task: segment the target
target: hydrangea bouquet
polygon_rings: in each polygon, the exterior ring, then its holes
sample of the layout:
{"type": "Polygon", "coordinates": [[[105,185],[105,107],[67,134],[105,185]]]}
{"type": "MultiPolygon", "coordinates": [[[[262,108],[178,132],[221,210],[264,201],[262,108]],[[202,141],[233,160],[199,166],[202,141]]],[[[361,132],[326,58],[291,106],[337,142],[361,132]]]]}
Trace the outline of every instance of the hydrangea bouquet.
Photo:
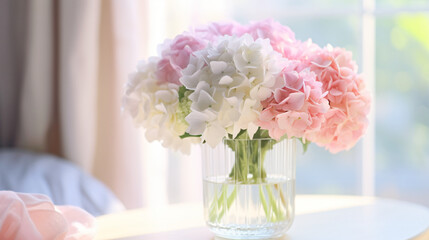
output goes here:
{"type": "MultiPolygon", "coordinates": [[[[189,152],[191,143],[205,143],[213,147],[221,143],[223,139],[264,139],[268,138],[280,141],[285,138],[298,138],[305,146],[312,141],[334,153],[351,148],[363,134],[368,124],[367,116],[370,100],[362,78],[357,72],[357,65],[352,59],[352,54],[344,49],[330,46],[320,47],[310,40],[304,41],[296,40],[294,34],[289,28],[269,19],[245,25],[234,23],[214,23],[185,32],[177,36],[172,40],[166,40],[159,48],[159,56],[140,62],[128,81],[124,98],[124,109],[131,114],[137,124],[146,129],[146,136],[149,141],[158,140],[167,148],[189,152]]],[[[252,180],[247,178],[248,172],[253,167],[239,165],[242,160],[238,159],[231,172],[241,172],[239,181],[246,183],[252,180]]],[[[245,151],[239,147],[230,145],[231,149],[236,152],[245,151]]],[[[253,174],[254,179],[263,180],[263,174],[253,174]]],[[[261,150],[268,151],[268,147],[261,150]]]]}
{"type": "Polygon", "coordinates": [[[166,40],[159,48],[159,56],[150,58],[146,61],[141,61],[127,83],[123,106],[131,115],[137,124],[146,129],[146,136],[149,141],[158,140],[162,142],[163,146],[188,153],[191,143],[205,142],[214,147],[224,138],[249,137],[270,137],[278,140],[284,137],[302,139],[303,143],[313,142],[328,149],[334,153],[351,148],[363,134],[368,124],[369,98],[361,75],[357,74],[357,65],[352,59],[352,54],[344,49],[330,46],[320,47],[310,40],[303,42],[295,39],[294,34],[289,28],[269,19],[245,26],[235,23],[215,23],[180,34],[174,40],[166,40]]]}

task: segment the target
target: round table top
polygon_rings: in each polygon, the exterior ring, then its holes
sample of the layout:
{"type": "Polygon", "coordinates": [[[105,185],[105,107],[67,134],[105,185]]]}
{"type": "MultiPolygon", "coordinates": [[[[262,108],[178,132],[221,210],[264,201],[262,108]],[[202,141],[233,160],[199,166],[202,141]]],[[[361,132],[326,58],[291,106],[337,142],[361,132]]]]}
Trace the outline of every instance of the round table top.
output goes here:
{"type": "MultiPolygon", "coordinates": [[[[429,239],[429,208],[411,203],[395,200],[372,197],[356,196],[322,195],[296,195],[296,214],[294,222],[291,228],[281,240],[290,240],[325,239],[333,240],[338,239],[358,240],[387,239],[391,240],[398,239],[413,239],[420,240],[429,239]]],[[[202,203],[187,203],[138,209],[97,217],[98,230],[97,239],[149,239],[154,240],[158,239],[167,240],[181,239],[194,240],[212,240],[221,238],[215,238],[205,225],[203,217],[203,208],[202,203]]]]}

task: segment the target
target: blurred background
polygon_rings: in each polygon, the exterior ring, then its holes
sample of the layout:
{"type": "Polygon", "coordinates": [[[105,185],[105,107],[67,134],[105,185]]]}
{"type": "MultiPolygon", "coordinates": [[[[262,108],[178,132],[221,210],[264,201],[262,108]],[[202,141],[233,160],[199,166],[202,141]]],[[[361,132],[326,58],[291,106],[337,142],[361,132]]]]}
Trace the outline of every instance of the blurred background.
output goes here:
{"type": "Polygon", "coordinates": [[[121,97],[128,74],[134,70],[137,61],[157,54],[157,45],[190,28],[210,22],[234,20],[243,23],[270,18],[290,27],[300,40],[310,39],[322,46],[330,44],[350,50],[364,75],[373,98],[370,126],[364,138],[351,150],[334,155],[312,143],[307,153],[298,155],[296,188],[297,194],[338,194],[371,195],[407,200],[429,206],[429,2],[425,0],[328,0],[324,1],[306,0],[299,1],[271,0],[216,0],[121,0],[63,1],[45,0],[0,0],[0,145],[1,149],[26,149],[33,152],[51,154],[71,162],[109,187],[127,208],[202,200],[201,166],[199,146],[194,147],[190,156],[166,150],[158,143],[148,143],[143,136],[143,130],[134,128],[132,121],[121,112],[121,97]]]}

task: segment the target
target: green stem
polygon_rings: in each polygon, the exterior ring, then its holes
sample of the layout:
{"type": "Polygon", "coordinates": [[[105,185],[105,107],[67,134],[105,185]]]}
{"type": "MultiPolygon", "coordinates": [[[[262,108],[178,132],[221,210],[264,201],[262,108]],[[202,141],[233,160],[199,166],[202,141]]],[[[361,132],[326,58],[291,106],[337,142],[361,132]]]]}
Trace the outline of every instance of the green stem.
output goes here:
{"type": "Polygon", "coordinates": [[[276,200],[272,191],[270,185],[266,185],[266,187],[270,204],[274,213],[276,217],[277,221],[283,220],[284,218],[282,211],[278,208],[276,200]]]}
{"type": "Polygon", "coordinates": [[[210,221],[213,222],[216,220],[220,220],[228,209],[230,208],[237,195],[238,187],[234,185],[234,188],[230,196],[226,197],[227,196],[228,186],[227,184],[223,184],[221,191],[221,194],[218,199],[216,193],[215,196],[209,209],[210,212],[209,217],[210,221]],[[216,213],[219,212],[219,214],[216,213]]]}
{"type": "Polygon", "coordinates": [[[225,214],[226,210],[230,210],[229,209],[236,197],[237,193],[237,186],[235,186],[234,189],[230,195],[227,199],[226,202],[226,207],[225,205],[225,201],[223,207],[221,211],[218,216],[218,220],[222,219],[223,215],[225,214]]]}
{"type": "Polygon", "coordinates": [[[215,221],[217,217],[217,213],[219,209],[222,205],[221,204],[222,199],[226,197],[225,196],[227,193],[227,184],[223,184],[222,187],[221,192],[221,194],[218,199],[217,197],[217,193],[216,191],[214,195],[215,195],[210,207],[209,206],[210,211],[209,218],[211,222],[215,221]]]}
{"type": "MultiPolygon", "coordinates": [[[[268,140],[262,140],[258,143],[257,141],[251,143],[245,141],[247,134],[241,133],[236,137],[243,140],[241,141],[227,141],[227,144],[235,154],[235,163],[229,175],[229,179],[235,186],[231,194],[228,196],[228,191],[227,187],[228,183],[225,183],[222,187],[220,196],[217,198],[218,194],[215,194],[214,198],[210,207],[210,212],[209,217],[210,221],[221,220],[224,215],[236,199],[238,190],[237,184],[260,184],[266,182],[266,172],[263,165],[266,154],[273,146],[268,140]],[[252,178],[248,178],[251,174],[252,178]]],[[[284,214],[281,207],[279,208],[270,185],[265,186],[267,192],[268,200],[266,199],[262,185],[259,185],[259,196],[266,216],[268,221],[273,222],[279,221],[284,219],[284,214]]],[[[288,210],[283,193],[280,188],[279,194],[287,213],[288,210]]],[[[261,133],[261,138],[265,137],[261,133]]]]}
{"type": "Polygon", "coordinates": [[[215,203],[217,202],[217,191],[215,191],[214,194],[214,198],[211,203],[209,209],[209,221],[212,222],[216,219],[216,215],[217,209],[215,209],[216,205],[215,203]]]}
{"type": "Polygon", "coordinates": [[[289,218],[289,209],[287,205],[287,202],[282,189],[280,188],[279,184],[274,184],[274,187],[279,193],[282,204],[284,207],[286,211],[286,217],[289,218]]]}
{"type": "Polygon", "coordinates": [[[265,198],[264,193],[262,186],[263,185],[259,185],[259,194],[262,205],[266,216],[268,221],[272,221],[270,211],[270,209],[269,204],[268,206],[265,198]]]}

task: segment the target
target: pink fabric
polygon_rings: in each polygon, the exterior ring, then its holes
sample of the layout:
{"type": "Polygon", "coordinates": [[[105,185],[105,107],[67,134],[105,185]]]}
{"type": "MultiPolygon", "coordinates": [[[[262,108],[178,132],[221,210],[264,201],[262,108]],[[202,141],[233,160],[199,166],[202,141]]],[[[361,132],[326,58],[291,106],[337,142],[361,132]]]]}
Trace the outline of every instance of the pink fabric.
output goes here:
{"type": "Polygon", "coordinates": [[[95,218],[85,211],[77,207],[69,206],[55,206],[47,196],[40,194],[31,194],[19,193],[8,191],[0,191],[0,239],[5,240],[13,239],[16,240],[24,240],[28,239],[37,240],[58,240],[62,239],[71,240],[78,239],[82,240],[93,239],[95,235],[95,218]]]}

